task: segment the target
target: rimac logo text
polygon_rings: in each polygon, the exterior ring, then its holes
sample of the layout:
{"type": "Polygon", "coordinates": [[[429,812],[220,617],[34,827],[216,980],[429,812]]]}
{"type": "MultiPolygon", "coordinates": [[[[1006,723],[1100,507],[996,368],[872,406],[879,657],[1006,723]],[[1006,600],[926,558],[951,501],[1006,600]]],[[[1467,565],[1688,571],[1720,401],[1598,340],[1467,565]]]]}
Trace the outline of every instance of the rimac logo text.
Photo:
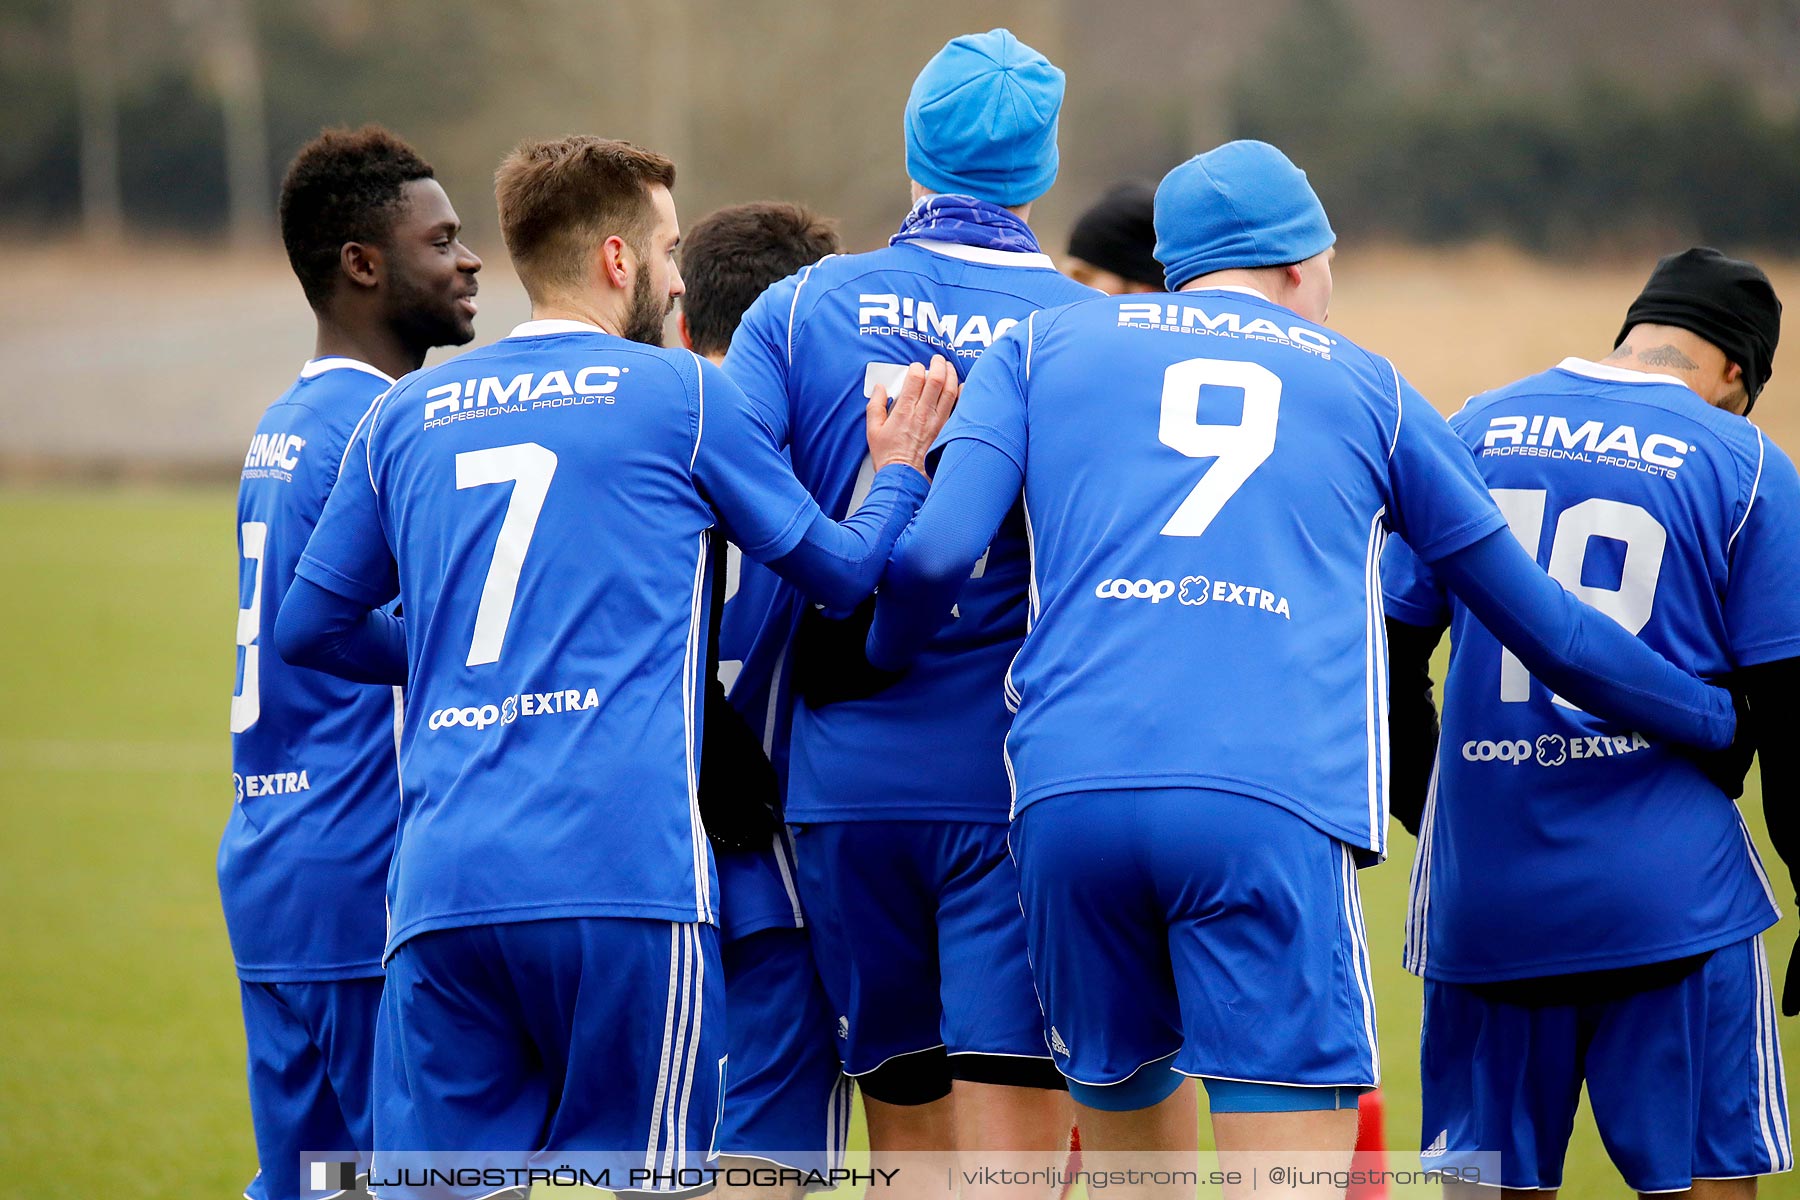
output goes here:
{"type": "Polygon", "coordinates": [[[1117,325],[1203,335],[1241,337],[1287,345],[1328,359],[1336,340],[1315,329],[1302,325],[1283,327],[1264,317],[1245,318],[1237,312],[1227,311],[1214,314],[1192,303],[1129,302],[1121,304],[1118,312],[1117,325]]]}
{"type": "Polygon", "coordinates": [[[1672,479],[1694,447],[1684,441],[1661,433],[1641,436],[1634,426],[1623,424],[1609,427],[1598,420],[1588,420],[1575,426],[1564,416],[1539,414],[1530,417],[1513,415],[1491,417],[1482,439],[1482,453],[1495,456],[1516,455],[1607,465],[1672,479]]]}
{"type": "Polygon", "coordinates": [[[506,379],[490,376],[443,384],[427,390],[424,420],[427,429],[457,420],[509,414],[540,409],[614,403],[621,376],[629,371],[629,367],[594,364],[571,375],[564,370],[552,370],[540,376],[526,371],[506,379]]]}
{"type": "Polygon", "coordinates": [[[966,316],[953,313],[940,313],[932,302],[891,293],[871,294],[859,294],[859,332],[863,334],[894,334],[969,353],[982,351],[1019,322],[1012,318],[1001,318],[991,321],[986,315],[978,313],[966,316]]]}

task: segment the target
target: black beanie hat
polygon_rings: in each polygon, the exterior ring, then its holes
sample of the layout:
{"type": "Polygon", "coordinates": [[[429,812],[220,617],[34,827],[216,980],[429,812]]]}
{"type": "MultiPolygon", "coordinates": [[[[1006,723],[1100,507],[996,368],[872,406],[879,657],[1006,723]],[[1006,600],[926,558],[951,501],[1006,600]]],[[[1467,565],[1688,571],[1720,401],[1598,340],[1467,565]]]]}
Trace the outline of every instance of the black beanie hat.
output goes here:
{"type": "Polygon", "coordinates": [[[1154,191],[1148,184],[1126,182],[1112,189],[1078,219],[1070,235],[1068,253],[1097,267],[1114,273],[1130,281],[1148,285],[1160,291],[1163,287],[1164,269],[1154,256],[1156,237],[1153,221],[1154,191]]]}
{"type": "Polygon", "coordinates": [[[1780,331],[1781,305],[1766,274],[1750,262],[1729,258],[1713,248],[1699,247],[1661,258],[1639,296],[1630,306],[1614,347],[1620,344],[1635,324],[1658,324],[1687,329],[1719,348],[1730,362],[1740,365],[1749,399],[1753,402],[1769,378],[1780,331]]]}

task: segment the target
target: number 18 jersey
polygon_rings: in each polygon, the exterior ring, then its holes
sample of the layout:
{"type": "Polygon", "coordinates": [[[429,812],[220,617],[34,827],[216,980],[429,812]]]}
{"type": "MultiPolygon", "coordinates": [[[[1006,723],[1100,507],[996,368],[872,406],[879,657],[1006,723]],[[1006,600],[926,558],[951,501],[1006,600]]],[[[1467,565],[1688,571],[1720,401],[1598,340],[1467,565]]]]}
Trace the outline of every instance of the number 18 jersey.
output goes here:
{"type": "MultiPolygon", "coordinates": [[[[1446,982],[1481,982],[1620,968],[1683,957],[1740,940],[1774,923],[1779,912],[1735,805],[1680,753],[1569,706],[1531,676],[1461,605],[1450,602],[1417,557],[1395,541],[1383,566],[1390,610],[1399,619],[1426,626],[1451,624],[1453,649],[1445,687],[1435,795],[1427,804],[1415,867],[1406,962],[1411,970],[1446,982]]],[[[1705,678],[1800,654],[1800,482],[1788,457],[1745,419],[1709,406],[1675,378],[1571,359],[1556,368],[1474,398],[1450,423],[1475,454],[1478,467],[1523,547],[1563,586],[1618,621],[1670,660],[1705,678]]]]}
{"type": "Polygon", "coordinates": [[[1176,787],[1227,791],[1275,803],[1348,844],[1381,853],[1386,829],[1386,667],[1378,562],[1388,528],[1402,529],[1435,560],[1503,527],[1467,453],[1438,414],[1382,359],[1246,289],[1100,299],[1041,312],[1003,338],[974,369],[943,439],[982,440],[1021,467],[1031,552],[1030,630],[1006,682],[1018,712],[1006,743],[1017,811],[1048,796],[1093,789],[1176,787]]]}

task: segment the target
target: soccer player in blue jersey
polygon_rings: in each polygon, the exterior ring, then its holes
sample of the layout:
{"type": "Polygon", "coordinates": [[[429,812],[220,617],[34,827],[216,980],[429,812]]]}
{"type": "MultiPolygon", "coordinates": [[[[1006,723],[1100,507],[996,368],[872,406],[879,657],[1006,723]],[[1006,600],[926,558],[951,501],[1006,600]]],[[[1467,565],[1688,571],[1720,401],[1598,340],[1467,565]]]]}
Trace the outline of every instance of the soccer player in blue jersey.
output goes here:
{"type": "Polygon", "coordinates": [[[393,133],[373,126],[325,132],[305,145],[289,167],[280,196],[280,228],[290,262],[317,320],[316,349],[297,380],[263,415],[244,460],[238,501],[239,579],[237,678],[230,711],[235,800],[220,846],[217,873],[240,983],[249,1055],[249,1097],[261,1171],[246,1193],[254,1200],[292,1200],[310,1191],[298,1173],[302,1151],[330,1151],[365,1166],[372,1142],[369,1088],[385,922],[383,895],[400,802],[395,740],[401,700],[396,689],[351,683],[284,663],[270,648],[277,613],[334,481],[352,430],[374,399],[401,375],[420,367],[429,348],[472,340],[478,258],[459,241],[460,222],[430,166],[393,133]]]}
{"type": "Polygon", "coordinates": [[[632,1190],[683,1190],[712,1157],[726,1061],[715,877],[696,797],[714,526],[825,603],[851,606],[868,593],[924,490],[923,455],[957,389],[947,365],[910,371],[890,411],[882,390],[869,400],[866,429],[876,476],[865,505],[842,525],[822,516],[735,385],[711,362],[656,344],[681,289],[671,161],[627,142],[574,137],[519,146],[497,172],[498,213],[509,254],[532,302],[533,319],[497,343],[401,381],[365,415],[278,621],[277,646],[291,660],[376,679],[406,679],[409,699],[401,746],[402,807],[388,894],[387,982],[376,1045],[374,1187],[383,1197],[418,1194],[408,1154],[461,1152],[456,1167],[554,1166],[559,1152],[595,1151],[632,1190]],[[398,596],[403,622],[379,608],[398,596]]]}
{"type": "MultiPolygon", "coordinates": [[[[1395,744],[1424,745],[1423,760],[1397,761],[1396,812],[1418,835],[1405,963],[1424,978],[1422,1142],[1429,1166],[1456,1166],[1474,1151],[1499,1151],[1503,1185],[1522,1194],[1556,1190],[1583,1082],[1605,1146],[1633,1190],[1750,1197],[1757,1177],[1793,1164],[1769,964],[1759,934],[1780,917],[1769,881],[1732,799],[1691,761],[1562,699],[1507,650],[1399,539],[1383,562],[1389,614],[1422,630],[1393,640],[1395,744]],[[1454,631],[1434,789],[1427,788],[1433,727],[1427,659],[1446,625],[1454,631]]],[[[1704,676],[1741,678],[1753,713],[1790,712],[1800,638],[1800,480],[1789,457],[1744,417],[1771,373],[1781,307],[1761,270],[1705,248],[1665,257],[1627,314],[1613,353],[1597,363],[1579,358],[1472,399],[1452,421],[1520,544],[1560,583],[1668,657],[1704,676]]],[[[1791,729],[1763,725],[1764,797],[1778,848],[1794,863],[1791,729]]]]}
{"type": "MultiPolygon", "coordinates": [[[[957,620],[927,648],[908,681],[878,696],[827,706],[799,702],[793,709],[785,814],[795,833],[800,887],[819,968],[834,1008],[844,1069],[859,1080],[874,1151],[969,1148],[1053,1149],[1067,1144],[1070,1110],[1049,1053],[1028,966],[1015,876],[1005,845],[1007,790],[1000,749],[1009,718],[1000,693],[1004,672],[1024,633],[1026,589],[1021,513],[997,524],[990,566],[969,565],[957,620]]],[[[827,259],[768,290],[746,315],[724,364],[793,460],[795,472],[827,513],[847,513],[867,485],[868,464],[858,424],[868,394],[914,364],[942,354],[964,373],[996,339],[1037,309],[1095,295],[1057,272],[1026,223],[1032,205],[1055,181],[1063,73],[1004,29],[953,39],[927,64],[914,83],[904,114],[906,161],[915,203],[887,248],[827,259]]],[[[796,594],[746,567],[737,605],[758,630],[744,655],[746,673],[782,703],[800,605],[796,594]]]]}
{"type": "Polygon", "coordinates": [[[1355,870],[1384,853],[1387,818],[1386,679],[1378,556],[1389,529],[1405,532],[1445,580],[1561,691],[1649,730],[1717,749],[1735,730],[1730,696],[1683,673],[1555,585],[1524,556],[1449,427],[1388,362],[1326,329],[1334,234],[1302,171],[1265,143],[1230,142],[1175,169],[1156,194],[1157,254],[1174,294],[1096,299],[1041,312],[1017,325],[976,366],[945,436],[931,495],[887,568],[866,650],[876,668],[899,669],[950,615],[959,590],[1023,490],[1029,537],[1032,625],[1005,684],[1016,713],[1005,747],[1015,800],[1011,840],[1051,1047],[1076,1099],[1085,1149],[1194,1149],[1194,1075],[1204,1079],[1222,1154],[1305,1149],[1350,1154],[1358,1093],[1379,1081],[1373,994],[1355,870]]]}
{"type": "MultiPolygon", "coordinates": [[[[719,1144],[723,1166],[754,1164],[741,1160],[762,1159],[804,1171],[831,1168],[843,1154],[855,1085],[841,1072],[835,1041],[835,1021],[816,971],[795,886],[792,849],[785,837],[764,835],[756,848],[731,849],[714,842],[720,894],[719,912],[730,1059],[719,1144]]],[[[717,364],[722,362],[745,311],[769,286],[841,249],[834,226],[798,204],[758,203],[721,208],[690,227],[682,243],[680,263],[685,289],[677,325],[683,345],[717,364]]],[[[700,791],[755,789],[766,775],[772,794],[779,790],[768,755],[785,762],[785,745],[764,744],[766,681],[742,674],[743,640],[734,586],[743,568],[741,551],[732,549],[725,570],[715,574],[714,644],[708,671],[717,672],[722,652],[733,687],[729,704],[709,704],[700,791]],[[721,626],[731,622],[734,637],[721,643],[721,626]]],[[[725,700],[724,678],[714,672],[708,679],[709,699],[725,700]]],[[[799,1195],[797,1187],[752,1189],[758,1196],[799,1195]]],[[[743,1194],[737,1187],[724,1187],[719,1195],[743,1194]]]]}

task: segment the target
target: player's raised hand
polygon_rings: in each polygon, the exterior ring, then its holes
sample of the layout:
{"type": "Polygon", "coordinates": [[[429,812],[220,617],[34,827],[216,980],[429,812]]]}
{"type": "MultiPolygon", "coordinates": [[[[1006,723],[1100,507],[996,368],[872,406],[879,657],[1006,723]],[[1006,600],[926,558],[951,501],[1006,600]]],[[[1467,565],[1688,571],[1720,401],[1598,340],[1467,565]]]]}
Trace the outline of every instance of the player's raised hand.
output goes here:
{"type": "Polygon", "coordinates": [[[929,370],[915,363],[908,370],[900,391],[889,407],[886,387],[876,386],[866,409],[866,428],[872,463],[876,470],[894,463],[909,465],[924,474],[926,454],[953,409],[961,386],[955,369],[947,359],[934,355],[929,370]]]}

